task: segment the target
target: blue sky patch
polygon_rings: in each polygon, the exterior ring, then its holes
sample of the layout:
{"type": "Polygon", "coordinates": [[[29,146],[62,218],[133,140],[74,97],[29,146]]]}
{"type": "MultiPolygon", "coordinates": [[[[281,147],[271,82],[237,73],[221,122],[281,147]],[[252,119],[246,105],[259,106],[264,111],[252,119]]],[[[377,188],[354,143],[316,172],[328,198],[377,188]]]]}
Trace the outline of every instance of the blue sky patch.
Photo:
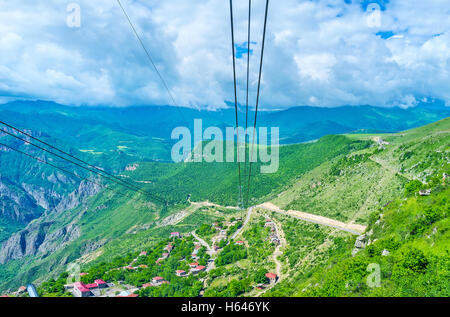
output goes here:
{"type": "MultiPolygon", "coordinates": [[[[239,44],[235,44],[236,54],[236,58],[239,59],[243,58],[243,56],[247,54],[248,48],[248,42],[246,42],[239,44]]],[[[252,42],[254,41],[250,42],[250,55],[253,55],[253,49],[251,49],[252,44],[253,45],[255,45],[258,43],[257,42],[252,42]]]]}
{"type": "Polygon", "coordinates": [[[395,35],[396,34],[392,31],[380,31],[376,33],[376,35],[381,37],[383,39],[388,39],[395,35]]]}

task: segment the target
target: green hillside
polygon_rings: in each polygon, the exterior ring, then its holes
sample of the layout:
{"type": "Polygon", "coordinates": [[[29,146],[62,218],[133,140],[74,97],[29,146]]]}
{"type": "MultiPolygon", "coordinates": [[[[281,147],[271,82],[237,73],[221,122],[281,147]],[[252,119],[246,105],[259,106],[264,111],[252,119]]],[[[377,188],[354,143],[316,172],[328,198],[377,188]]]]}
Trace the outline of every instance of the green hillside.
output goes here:
{"type": "MultiPolygon", "coordinates": [[[[72,261],[81,264],[82,270],[89,272],[88,279],[100,277],[110,281],[123,281],[138,288],[155,274],[162,274],[171,283],[153,292],[141,291],[140,296],[193,296],[201,291],[205,296],[290,296],[407,295],[427,294],[420,290],[430,274],[446,275],[443,270],[448,260],[448,180],[442,181],[443,172],[449,174],[450,118],[424,127],[395,134],[328,136],[311,143],[280,147],[280,169],[276,174],[256,175],[252,189],[252,205],[270,201],[284,210],[293,209],[327,217],[347,223],[353,222],[369,226],[366,234],[368,246],[352,257],[356,237],[346,232],[257,208],[239,238],[245,240],[245,246],[238,248],[223,244],[215,258],[217,268],[199,277],[206,280],[206,286],[199,289],[195,279],[181,280],[174,276],[174,271],[185,266],[189,259],[183,259],[182,252],[160,267],[152,266],[152,256],[145,264],[149,267],[115,276],[108,275],[107,271],[134,258],[142,250],[150,251],[167,242],[170,232],[188,233],[195,230],[210,244],[215,234],[207,228],[214,222],[226,223],[245,216],[246,211],[226,208],[237,204],[236,164],[192,163],[173,164],[154,162],[139,162],[134,170],[127,171],[122,174],[140,182],[144,188],[175,203],[165,207],[138,194],[133,194],[134,201],[104,189],[75,208],[42,217],[36,223],[50,223],[45,232],[48,237],[62,228],[78,227],[80,234],[71,241],[63,242],[67,237],[60,237],[61,245],[48,251],[11,261],[0,267],[2,289],[14,288],[24,283],[35,281],[39,284],[51,277],[57,278],[72,261]],[[382,267],[382,288],[372,289],[360,285],[367,276],[366,265],[372,258],[382,267]],[[408,277],[404,285],[399,286],[397,261],[409,270],[410,257],[418,257],[420,263],[427,262],[426,268],[412,269],[420,278],[408,277]],[[264,225],[264,217],[270,217],[276,224],[283,241],[278,248],[267,242],[272,233],[264,225]],[[281,275],[278,283],[263,291],[255,287],[264,281],[264,274],[279,269],[281,275]],[[430,189],[432,194],[427,197],[418,197],[417,192],[422,189],[430,189]],[[386,257],[380,254],[380,248],[389,250],[390,255],[386,257]],[[218,205],[198,204],[207,200],[218,205]],[[186,293],[186,288],[192,288],[195,293],[186,293]],[[409,293],[405,290],[409,287],[414,289],[409,293]],[[185,201],[189,193],[191,202],[185,201]],[[377,221],[381,212],[383,217],[377,221]]],[[[435,283],[429,294],[445,294],[446,290],[442,283],[435,283]]],[[[242,225],[242,221],[226,229],[230,234],[242,225]]]]}

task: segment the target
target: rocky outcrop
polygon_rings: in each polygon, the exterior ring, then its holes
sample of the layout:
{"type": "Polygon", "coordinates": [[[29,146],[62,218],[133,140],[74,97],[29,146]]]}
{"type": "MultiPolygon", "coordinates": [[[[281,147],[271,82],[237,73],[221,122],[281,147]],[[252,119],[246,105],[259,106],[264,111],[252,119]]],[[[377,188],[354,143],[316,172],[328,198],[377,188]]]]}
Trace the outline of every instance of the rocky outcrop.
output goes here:
{"type": "Polygon", "coordinates": [[[367,238],[366,234],[362,234],[357,237],[354,245],[354,249],[352,251],[352,256],[355,256],[359,251],[364,249],[366,247],[367,243],[367,238]]]}
{"type": "Polygon", "coordinates": [[[19,259],[23,257],[38,254],[44,257],[51,254],[65,245],[78,238],[81,234],[80,229],[76,222],[76,219],[69,224],[60,226],[57,219],[58,214],[76,207],[86,198],[99,192],[99,186],[92,183],[83,181],[76,190],[61,200],[57,206],[50,212],[33,221],[24,229],[11,236],[8,240],[4,242],[0,250],[0,263],[4,264],[12,260],[19,259]]]}
{"type": "Polygon", "coordinates": [[[42,211],[37,202],[29,195],[6,178],[0,177],[0,216],[12,220],[12,221],[25,224],[41,215],[42,211]]]}

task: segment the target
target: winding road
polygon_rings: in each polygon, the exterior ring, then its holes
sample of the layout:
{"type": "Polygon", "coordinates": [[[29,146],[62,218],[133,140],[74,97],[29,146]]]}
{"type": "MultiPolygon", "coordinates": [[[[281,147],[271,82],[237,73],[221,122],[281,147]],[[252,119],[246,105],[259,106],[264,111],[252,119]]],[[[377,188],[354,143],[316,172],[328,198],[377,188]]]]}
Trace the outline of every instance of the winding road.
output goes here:
{"type": "Polygon", "coordinates": [[[359,235],[365,232],[367,226],[351,223],[345,223],[329,218],[312,214],[294,210],[290,210],[286,211],[281,209],[275,205],[269,202],[256,206],[259,208],[270,211],[289,216],[305,221],[327,226],[332,227],[339,230],[344,231],[351,233],[355,235],[359,235]]]}
{"type": "Polygon", "coordinates": [[[248,209],[248,210],[246,218],[244,221],[243,225],[231,236],[231,240],[234,240],[243,230],[249,221],[251,217],[253,210],[256,206],[253,206],[248,209]]]}

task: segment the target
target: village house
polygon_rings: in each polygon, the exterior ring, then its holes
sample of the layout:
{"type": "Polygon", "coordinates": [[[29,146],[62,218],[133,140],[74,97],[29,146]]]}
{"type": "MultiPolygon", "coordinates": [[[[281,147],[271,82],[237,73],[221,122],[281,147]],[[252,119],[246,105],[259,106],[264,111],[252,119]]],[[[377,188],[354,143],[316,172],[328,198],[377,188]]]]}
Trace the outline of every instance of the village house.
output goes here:
{"type": "Polygon", "coordinates": [[[98,288],[102,289],[103,288],[107,288],[108,286],[108,285],[105,281],[101,279],[98,279],[94,281],[98,288]]]}
{"type": "Polygon", "coordinates": [[[419,193],[420,196],[429,196],[431,194],[431,190],[429,189],[425,190],[420,190],[419,193]]]}
{"type": "Polygon", "coordinates": [[[187,275],[186,271],[182,270],[177,270],[176,273],[176,275],[180,277],[184,277],[187,276],[187,275]]]}
{"type": "Polygon", "coordinates": [[[164,259],[168,258],[169,254],[170,253],[165,252],[167,253],[163,253],[162,256],[163,260],[164,259]]]}
{"type": "Polygon", "coordinates": [[[201,272],[206,270],[206,267],[204,266],[198,266],[196,267],[192,269],[191,268],[191,273],[193,274],[197,274],[201,272]]]}
{"type": "Polygon", "coordinates": [[[237,241],[236,240],[235,245],[244,245],[244,241],[237,241]]]}
{"type": "Polygon", "coordinates": [[[85,284],[86,288],[88,288],[90,290],[96,289],[98,286],[96,283],[88,283],[90,284],[85,284]]]}
{"type": "Polygon", "coordinates": [[[146,283],[142,285],[142,288],[153,287],[153,284],[149,283],[146,283]]]}
{"type": "Polygon", "coordinates": [[[153,286],[157,286],[161,285],[164,281],[165,280],[161,277],[157,276],[158,277],[154,277],[152,280],[152,282],[153,286]]]}
{"type": "Polygon", "coordinates": [[[172,244],[168,244],[164,249],[165,250],[169,253],[171,252],[173,248],[172,244]]]}
{"type": "Polygon", "coordinates": [[[132,266],[128,265],[130,266],[125,266],[124,269],[133,270],[137,269],[136,268],[132,266]]]}
{"type": "Polygon", "coordinates": [[[268,280],[270,284],[275,283],[277,279],[277,275],[273,273],[266,273],[265,275],[268,280]]]}
{"type": "Polygon", "coordinates": [[[199,258],[196,254],[192,253],[194,254],[191,254],[191,258],[194,260],[198,260],[199,258]]]}
{"type": "Polygon", "coordinates": [[[146,251],[142,251],[139,255],[140,256],[147,256],[147,252],[146,251]]]}
{"type": "Polygon", "coordinates": [[[87,285],[81,282],[75,282],[74,285],[73,292],[74,296],[79,297],[88,297],[92,295],[92,293],[88,287],[87,286],[87,285]]]}
{"type": "Polygon", "coordinates": [[[180,238],[180,233],[178,232],[173,232],[169,235],[173,238],[180,238]]]}
{"type": "Polygon", "coordinates": [[[24,293],[26,291],[26,287],[24,286],[20,286],[17,292],[19,294],[24,293]]]}
{"type": "Polygon", "coordinates": [[[198,263],[196,262],[191,263],[189,264],[190,268],[194,268],[198,266],[198,263]]]}
{"type": "Polygon", "coordinates": [[[148,266],[144,264],[139,265],[138,267],[143,269],[148,268],[148,266]]]}

